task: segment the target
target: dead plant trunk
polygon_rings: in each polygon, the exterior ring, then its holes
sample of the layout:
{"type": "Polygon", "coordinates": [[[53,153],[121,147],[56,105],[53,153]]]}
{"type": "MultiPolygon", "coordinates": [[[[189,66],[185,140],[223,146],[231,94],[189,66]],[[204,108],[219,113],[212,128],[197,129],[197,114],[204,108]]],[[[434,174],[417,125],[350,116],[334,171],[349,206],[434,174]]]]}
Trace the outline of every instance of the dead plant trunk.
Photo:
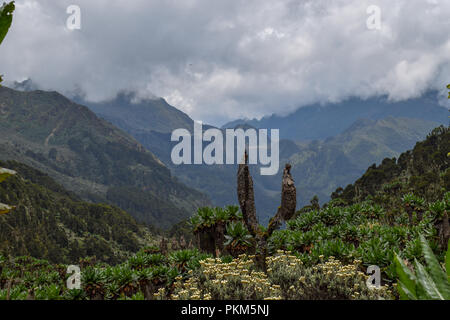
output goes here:
{"type": "Polygon", "coordinates": [[[291,165],[287,163],[283,171],[281,197],[281,203],[274,217],[270,220],[267,231],[263,232],[259,226],[256,213],[254,195],[253,181],[249,171],[248,162],[248,155],[246,151],[244,163],[239,165],[237,176],[237,191],[239,203],[246,227],[251,235],[255,238],[257,246],[256,251],[256,265],[262,270],[266,271],[267,241],[273,232],[281,226],[282,222],[290,219],[294,215],[296,207],[296,190],[294,182],[290,172],[291,165]]]}

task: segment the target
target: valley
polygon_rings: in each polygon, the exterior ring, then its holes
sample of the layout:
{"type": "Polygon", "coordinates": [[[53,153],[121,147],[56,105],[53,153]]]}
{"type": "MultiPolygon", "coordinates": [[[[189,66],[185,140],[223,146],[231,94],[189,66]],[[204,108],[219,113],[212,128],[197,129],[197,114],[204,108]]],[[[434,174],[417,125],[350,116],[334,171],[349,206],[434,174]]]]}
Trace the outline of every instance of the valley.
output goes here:
{"type": "Polygon", "coordinates": [[[30,92],[22,92],[2,87],[0,91],[0,160],[14,160],[27,164],[48,174],[67,189],[74,192],[84,199],[95,202],[105,202],[114,204],[129,212],[140,221],[162,228],[167,228],[183,219],[189,217],[191,211],[210,202],[207,197],[199,192],[188,187],[172,176],[170,170],[159,159],[126,133],[99,118],[85,107],[74,103],[65,97],[55,92],[34,91],[30,92]]]}
{"type": "MultiPolygon", "coordinates": [[[[225,128],[264,128],[280,130],[280,167],[287,162],[295,163],[293,175],[301,192],[298,193],[298,202],[302,205],[308,204],[310,199],[316,194],[322,203],[328,201],[330,193],[339,186],[345,187],[364,172],[365,168],[387,157],[394,157],[413,146],[415,142],[423,138],[436,126],[447,123],[448,112],[427,94],[421,99],[398,103],[389,103],[382,99],[371,99],[367,101],[351,99],[347,102],[320,108],[314,106],[302,108],[292,115],[284,118],[276,117],[263,118],[260,123],[253,121],[245,122],[237,121],[225,126],[221,129],[225,137],[225,128]],[[296,133],[292,140],[285,137],[291,135],[291,127],[303,130],[296,133]],[[313,130],[324,130],[326,128],[331,136],[313,130]],[[340,125],[335,129],[333,123],[340,125]],[[349,124],[346,128],[342,123],[349,124]],[[429,110],[424,112],[422,107],[429,110]]],[[[132,93],[121,93],[113,100],[102,103],[79,102],[86,105],[101,117],[109,121],[131,135],[146,148],[154,153],[173,173],[181,181],[208,195],[214,205],[221,206],[236,203],[234,179],[237,165],[174,165],[171,159],[171,152],[176,144],[171,141],[171,132],[182,127],[193,134],[194,121],[162,99],[138,101],[132,93]]],[[[254,175],[256,204],[260,209],[260,217],[265,225],[276,208],[275,204],[279,197],[280,171],[276,176],[266,176],[254,175]]],[[[261,165],[251,166],[253,172],[260,171],[261,165]]],[[[203,124],[203,132],[214,127],[203,124]]]]}
{"type": "Polygon", "coordinates": [[[248,315],[279,319],[285,314],[329,311],[332,317],[351,315],[357,301],[386,302],[378,309],[388,313],[387,305],[400,307],[403,316],[422,307],[422,302],[404,306],[397,300],[450,300],[450,106],[448,17],[450,4],[443,0],[366,3],[359,1],[119,1],[109,2],[79,0],[76,5],[59,1],[15,0],[0,4],[0,300],[15,315],[47,304],[23,302],[24,308],[17,301],[66,300],[68,309],[96,317],[81,307],[93,306],[104,318],[105,308],[95,306],[95,300],[117,316],[119,309],[129,316],[140,307],[151,316],[161,313],[168,319],[193,316],[214,317],[248,315]]]}

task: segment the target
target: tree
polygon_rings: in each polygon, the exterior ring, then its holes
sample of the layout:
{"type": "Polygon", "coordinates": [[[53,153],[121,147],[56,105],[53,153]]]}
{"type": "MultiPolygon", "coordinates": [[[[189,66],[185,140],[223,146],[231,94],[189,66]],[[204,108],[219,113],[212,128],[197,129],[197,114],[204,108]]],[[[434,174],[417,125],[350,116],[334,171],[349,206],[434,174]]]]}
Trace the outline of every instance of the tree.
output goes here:
{"type": "Polygon", "coordinates": [[[263,231],[260,227],[257,220],[254,197],[253,181],[249,171],[248,162],[248,155],[245,151],[245,163],[239,165],[237,176],[237,190],[239,203],[245,224],[249,232],[254,238],[257,244],[256,263],[261,269],[266,270],[267,241],[274,231],[280,227],[282,222],[290,219],[294,215],[296,207],[296,188],[290,172],[291,164],[286,164],[283,174],[282,180],[281,203],[275,215],[269,222],[267,230],[263,231]]]}
{"type": "Polygon", "coordinates": [[[320,210],[320,206],[319,199],[317,195],[313,195],[315,196],[310,200],[310,205],[313,210],[318,210],[316,211],[320,210]]]}
{"type": "MultiPolygon", "coordinates": [[[[0,8],[0,44],[2,43],[12,23],[13,14],[12,16],[12,14],[15,9],[14,1],[8,3],[4,3],[0,8]]],[[[2,75],[0,75],[0,84],[2,81],[2,75]]]]}

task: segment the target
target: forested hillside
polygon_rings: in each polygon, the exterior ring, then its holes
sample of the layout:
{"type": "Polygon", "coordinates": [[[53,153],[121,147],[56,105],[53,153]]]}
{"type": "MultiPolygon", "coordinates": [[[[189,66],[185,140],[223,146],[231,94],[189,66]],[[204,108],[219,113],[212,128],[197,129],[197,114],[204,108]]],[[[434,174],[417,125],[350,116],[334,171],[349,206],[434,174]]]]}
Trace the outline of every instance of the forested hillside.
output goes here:
{"type": "MultiPolygon", "coordinates": [[[[387,157],[396,157],[402,152],[413,147],[416,141],[424,139],[431,130],[448,119],[446,111],[429,97],[424,97],[411,104],[397,103],[388,103],[382,99],[365,101],[354,99],[347,103],[334,104],[319,109],[311,108],[299,109],[296,116],[282,118],[278,128],[271,122],[254,123],[259,126],[266,125],[270,128],[280,129],[280,136],[286,136],[291,128],[311,133],[321,128],[329,129],[332,136],[316,135],[320,140],[297,142],[311,137],[299,133],[289,139],[281,139],[280,144],[280,166],[287,162],[293,164],[293,175],[299,189],[298,200],[301,205],[307,204],[311,198],[317,195],[322,203],[329,200],[330,193],[338,187],[352,182],[362,174],[370,164],[380,162],[387,157]],[[425,113],[419,112],[421,104],[429,110],[425,113]],[[371,111],[374,105],[383,107],[376,112],[371,111]],[[302,115],[308,115],[305,119],[300,119],[302,115]]],[[[170,155],[175,142],[171,142],[171,132],[178,128],[185,128],[192,132],[193,121],[189,116],[172,106],[162,99],[137,99],[133,92],[119,94],[110,101],[95,103],[80,100],[99,116],[111,122],[128,133],[154,154],[184,183],[208,195],[214,205],[221,206],[237,203],[235,195],[235,173],[238,165],[173,165],[170,155]]],[[[263,223],[268,224],[268,218],[276,209],[279,192],[280,171],[276,176],[254,176],[256,201],[263,223]]],[[[259,166],[252,166],[251,170],[255,172],[259,171],[259,166]]],[[[237,125],[245,129],[253,127],[248,125],[237,125]]],[[[204,131],[211,126],[204,125],[204,131]]]]}
{"type": "Polygon", "coordinates": [[[139,220],[160,227],[168,227],[189,216],[190,212],[198,207],[208,203],[207,197],[177,181],[171,174],[170,170],[156,157],[130,136],[106,121],[99,118],[87,108],[72,102],[58,93],[41,91],[22,92],[3,87],[0,90],[0,159],[20,161],[47,173],[67,189],[73,191],[84,199],[96,202],[106,202],[117,205],[126,210],[139,220]]]}
{"type": "MultiPolygon", "coordinates": [[[[322,207],[316,200],[299,210],[286,222],[287,228],[270,233],[265,255],[256,246],[257,231],[263,236],[271,227],[250,231],[248,211],[245,216],[238,207],[214,208],[201,208],[192,216],[190,229],[197,241],[198,249],[189,248],[182,239],[169,247],[167,241],[161,241],[159,247],[147,247],[115,266],[92,262],[82,265],[81,289],[68,290],[65,285],[65,266],[51,264],[26,257],[13,258],[0,255],[0,299],[18,299],[119,300],[169,299],[173,300],[248,299],[376,300],[381,299],[449,299],[450,294],[447,276],[450,265],[450,251],[448,247],[450,236],[448,213],[450,206],[448,149],[450,128],[438,127],[424,141],[418,142],[413,150],[404,153],[397,159],[385,159],[381,165],[370,167],[365,174],[352,185],[334,192],[331,201],[322,207]],[[369,266],[379,268],[379,283],[369,282],[367,274],[369,266]],[[37,272],[41,275],[36,280],[31,276],[37,272]],[[12,281],[8,275],[15,275],[12,281]]],[[[46,177],[18,164],[6,163],[20,172],[30,171],[28,177],[54,190],[63,200],[69,196],[46,177]]],[[[37,196],[25,198],[59,213],[59,200],[52,198],[55,205],[47,204],[47,197],[28,188],[26,192],[37,196]]],[[[27,211],[19,206],[7,216],[6,221],[28,221],[27,211]]],[[[67,226],[72,226],[73,215],[65,217],[51,214],[44,226],[57,226],[56,218],[67,226]]],[[[90,219],[90,213],[105,221],[97,212],[101,206],[87,214],[76,213],[96,226],[94,231],[106,238],[103,229],[90,219]]],[[[9,179],[8,187],[16,185],[14,194],[20,194],[24,183],[14,177],[9,179]]],[[[64,242],[63,231],[49,234],[64,242]]],[[[16,204],[13,196],[0,199],[16,204]]],[[[283,180],[284,187],[293,185],[283,180]]],[[[134,228],[134,224],[128,224],[127,228],[134,228]]],[[[34,242],[41,241],[36,236],[34,242]]],[[[287,204],[282,201],[281,208],[287,204]]],[[[250,197],[251,206],[255,205],[250,197]]]]}
{"type": "Polygon", "coordinates": [[[293,173],[300,191],[300,203],[305,204],[316,194],[323,203],[328,201],[331,193],[338,187],[343,187],[359,178],[371,164],[379,164],[386,158],[398,157],[401,153],[414,147],[416,142],[424,139],[438,124],[434,122],[409,118],[399,118],[390,117],[378,120],[360,119],[340,134],[322,141],[313,141],[302,146],[288,158],[284,158],[281,163],[288,162],[293,165],[293,173]]]}
{"type": "Polygon", "coordinates": [[[0,215],[0,251],[14,256],[26,255],[59,263],[77,264],[80,258],[96,256],[98,260],[110,263],[115,263],[119,262],[132,253],[138,251],[141,247],[152,243],[153,239],[148,228],[139,224],[129,214],[118,208],[113,206],[83,202],[80,198],[67,191],[47,175],[21,163],[10,161],[0,163],[0,167],[6,167],[16,170],[18,174],[0,183],[0,202],[4,202],[16,207],[11,213],[6,215],[0,215]]]}
{"type": "Polygon", "coordinates": [[[448,154],[450,150],[450,131],[448,127],[441,126],[433,130],[424,141],[418,142],[412,150],[403,153],[397,158],[385,158],[380,165],[372,165],[356,182],[345,187],[345,189],[339,188],[332,194],[332,198],[339,198],[350,204],[357,202],[371,195],[375,200],[379,197],[391,197],[410,192],[422,196],[431,202],[443,196],[446,191],[450,190],[450,158],[448,154]]]}

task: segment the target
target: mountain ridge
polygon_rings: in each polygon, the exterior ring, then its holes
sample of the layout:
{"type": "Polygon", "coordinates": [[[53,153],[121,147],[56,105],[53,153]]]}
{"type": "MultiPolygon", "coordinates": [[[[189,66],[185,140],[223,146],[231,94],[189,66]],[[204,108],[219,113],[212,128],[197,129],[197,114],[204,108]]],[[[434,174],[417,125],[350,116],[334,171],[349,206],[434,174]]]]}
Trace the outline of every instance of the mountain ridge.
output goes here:
{"type": "Polygon", "coordinates": [[[133,214],[139,220],[162,227],[169,227],[188,216],[198,207],[209,203],[207,197],[179,182],[159,159],[129,135],[108,122],[99,118],[87,107],[74,103],[59,93],[40,91],[20,92],[3,86],[0,90],[0,158],[4,160],[18,160],[48,173],[66,188],[80,194],[84,199],[97,202],[106,202],[116,204],[133,214]],[[118,192],[122,193],[121,199],[115,198],[118,192]],[[160,219],[165,214],[167,219],[160,219]]]}
{"type": "Polygon", "coordinates": [[[387,97],[374,97],[364,100],[360,98],[353,97],[338,103],[316,104],[309,105],[299,108],[287,115],[281,116],[275,114],[261,118],[260,120],[254,119],[250,120],[240,119],[229,122],[223,125],[222,128],[232,128],[239,124],[247,123],[257,128],[280,129],[280,138],[296,140],[304,140],[325,139],[340,133],[346,128],[359,118],[374,119],[380,119],[388,117],[386,116],[415,118],[438,122],[442,124],[446,124],[448,111],[445,107],[439,104],[437,97],[437,92],[432,91],[427,93],[421,97],[403,101],[393,102],[388,101],[387,97]]]}
{"type": "MultiPolygon", "coordinates": [[[[381,119],[358,118],[336,135],[325,139],[302,142],[280,138],[280,167],[285,162],[293,163],[294,180],[299,181],[299,204],[306,204],[316,193],[320,198],[321,202],[325,202],[329,197],[330,193],[339,185],[349,183],[358,177],[371,164],[379,161],[388,156],[395,156],[413,146],[415,142],[425,137],[427,133],[440,124],[438,122],[389,116],[381,119]],[[377,127],[372,138],[364,132],[364,140],[357,139],[358,131],[363,132],[365,127],[377,127]],[[315,145],[319,148],[324,147],[329,154],[324,155],[322,159],[317,158],[317,151],[315,145]],[[329,181],[325,181],[322,172],[326,168],[331,174],[329,181]],[[353,147],[356,161],[351,161],[346,153],[351,153],[353,147]],[[310,159],[306,164],[297,161],[303,157],[310,159]],[[338,144],[345,145],[350,151],[341,150],[338,144]],[[407,130],[408,126],[413,126],[412,130],[407,130]],[[316,187],[310,188],[311,184],[316,187]]],[[[172,165],[170,156],[171,150],[175,143],[170,141],[170,132],[161,132],[149,122],[148,127],[135,126],[131,118],[121,119],[119,115],[124,111],[117,112],[120,104],[117,100],[113,109],[107,109],[107,104],[102,105],[102,112],[110,112],[106,119],[112,119],[113,123],[127,132],[134,137],[148,149],[155,153],[172,171],[181,181],[209,195],[215,205],[220,206],[236,203],[235,182],[236,166],[228,166],[220,165],[212,166],[172,165]]],[[[280,173],[272,177],[262,177],[254,174],[256,204],[264,214],[261,221],[266,224],[268,218],[276,209],[275,203],[279,203],[279,183],[280,179],[280,173]]],[[[236,124],[233,129],[239,127],[250,128],[253,124],[236,124]]],[[[193,125],[193,119],[183,117],[191,120],[184,126],[189,130],[193,125]]],[[[145,108],[140,108],[140,117],[145,118],[145,108]]],[[[152,108],[152,102],[147,100],[147,108],[152,108]]],[[[130,101],[124,105],[123,109],[127,111],[130,101]]],[[[86,103],[89,108],[96,111],[96,107],[86,103]]],[[[251,170],[257,170],[256,166],[251,166],[251,170]]]]}

